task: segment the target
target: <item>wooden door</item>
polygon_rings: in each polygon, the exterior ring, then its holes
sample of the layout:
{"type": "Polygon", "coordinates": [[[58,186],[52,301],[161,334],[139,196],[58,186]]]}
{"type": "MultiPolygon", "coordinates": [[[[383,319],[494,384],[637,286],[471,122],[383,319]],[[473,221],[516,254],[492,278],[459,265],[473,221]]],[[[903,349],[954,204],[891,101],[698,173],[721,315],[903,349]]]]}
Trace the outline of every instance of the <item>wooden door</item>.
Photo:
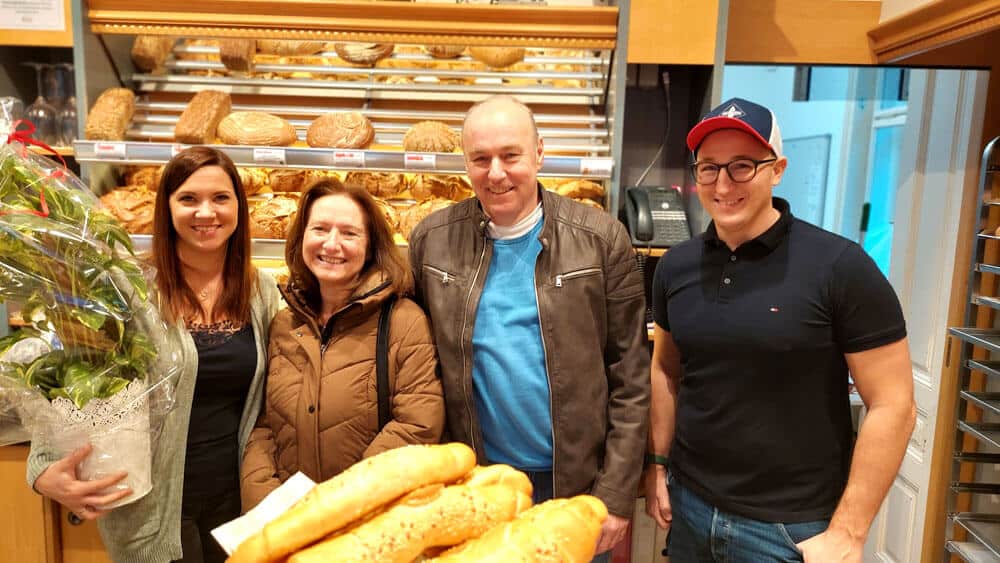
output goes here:
{"type": "Polygon", "coordinates": [[[0,551],[4,560],[22,563],[50,563],[56,561],[56,542],[52,524],[47,525],[47,520],[53,516],[49,511],[44,498],[34,492],[25,481],[27,456],[29,448],[24,445],[0,447],[0,482],[3,486],[0,496],[0,551]]]}

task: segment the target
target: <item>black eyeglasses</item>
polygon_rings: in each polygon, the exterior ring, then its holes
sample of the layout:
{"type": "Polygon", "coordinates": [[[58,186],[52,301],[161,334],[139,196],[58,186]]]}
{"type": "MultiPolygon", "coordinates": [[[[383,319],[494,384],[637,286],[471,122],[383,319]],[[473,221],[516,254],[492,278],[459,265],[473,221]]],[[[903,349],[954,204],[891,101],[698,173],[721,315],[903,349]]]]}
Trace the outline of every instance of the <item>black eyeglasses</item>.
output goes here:
{"type": "Polygon", "coordinates": [[[695,162],[690,165],[697,184],[713,184],[717,181],[721,169],[725,168],[729,177],[733,182],[742,183],[752,180],[756,175],[761,165],[772,163],[778,160],[776,157],[761,160],[747,159],[738,159],[722,164],[707,162],[695,162]]]}

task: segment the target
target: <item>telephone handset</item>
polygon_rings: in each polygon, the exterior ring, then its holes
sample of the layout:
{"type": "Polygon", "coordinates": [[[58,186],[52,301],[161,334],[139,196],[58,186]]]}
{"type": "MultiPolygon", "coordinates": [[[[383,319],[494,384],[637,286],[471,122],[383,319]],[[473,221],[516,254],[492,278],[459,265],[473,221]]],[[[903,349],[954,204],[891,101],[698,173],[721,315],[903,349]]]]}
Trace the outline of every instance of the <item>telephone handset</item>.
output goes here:
{"type": "Polygon", "coordinates": [[[670,247],[690,238],[690,229],[680,193],[672,188],[659,186],[657,187],[632,187],[626,189],[626,203],[625,208],[627,225],[634,246],[670,247]]]}

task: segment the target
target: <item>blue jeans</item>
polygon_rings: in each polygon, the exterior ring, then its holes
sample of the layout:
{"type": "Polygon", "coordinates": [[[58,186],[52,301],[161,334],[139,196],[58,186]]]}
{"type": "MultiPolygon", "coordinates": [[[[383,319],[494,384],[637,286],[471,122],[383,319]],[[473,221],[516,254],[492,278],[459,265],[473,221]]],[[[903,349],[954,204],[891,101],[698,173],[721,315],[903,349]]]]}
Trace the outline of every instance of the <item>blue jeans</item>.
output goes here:
{"type": "Polygon", "coordinates": [[[759,521],[725,512],[710,505],[690,490],[683,487],[675,481],[669,483],[669,493],[673,517],[673,521],[668,538],[667,552],[672,563],[718,563],[803,562],[803,555],[795,545],[824,531],[829,525],[829,519],[800,523],[774,523],[759,521]]]}
{"type": "MultiPolygon", "coordinates": [[[[551,472],[535,472],[525,471],[532,485],[533,490],[532,497],[533,504],[539,504],[547,500],[552,499],[554,495],[553,488],[553,477],[551,472]]],[[[593,557],[592,563],[611,563],[611,550],[593,557]]]]}

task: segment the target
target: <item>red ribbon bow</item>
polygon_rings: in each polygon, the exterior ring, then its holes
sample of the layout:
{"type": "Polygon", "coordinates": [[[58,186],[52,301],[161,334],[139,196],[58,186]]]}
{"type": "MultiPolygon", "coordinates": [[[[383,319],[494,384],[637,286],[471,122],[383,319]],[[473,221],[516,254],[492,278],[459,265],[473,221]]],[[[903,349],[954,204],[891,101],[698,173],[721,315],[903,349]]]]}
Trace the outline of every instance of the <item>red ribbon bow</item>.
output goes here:
{"type": "MultiPolygon", "coordinates": [[[[50,171],[48,177],[59,178],[63,176],[66,163],[62,156],[54,149],[45,143],[31,138],[31,134],[36,131],[36,127],[31,121],[20,119],[15,122],[11,131],[7,137],[6,144],[11,144],[16,142],[21,144],[21,156],[25,156],[26,150],[25,145],[36,145],[46,150],[57,157],[61,163],[63,168],[50,171]],[[25,129],[18,129],[24,124],[25,129]]],[[[40,211],[28,210],[0,211],[0,216],[12,214],[30,214],[45,218],[49,216],[49,209],[46,202],[43,190],[39,189],[39,197],[40,211]]]]}

